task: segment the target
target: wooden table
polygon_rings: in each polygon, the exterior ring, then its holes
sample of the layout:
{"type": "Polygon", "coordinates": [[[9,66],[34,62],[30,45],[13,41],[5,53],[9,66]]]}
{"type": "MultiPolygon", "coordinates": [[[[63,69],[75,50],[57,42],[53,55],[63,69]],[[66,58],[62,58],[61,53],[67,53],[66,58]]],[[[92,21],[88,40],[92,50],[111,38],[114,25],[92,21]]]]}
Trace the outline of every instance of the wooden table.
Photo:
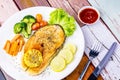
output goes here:
{"type": "MultiPolygon", "coordinates": [[[[34,6],[48,6],[58,8],[62,8],[66,10],[70,15],[74,16],[74,17],[78,23],[81,27],[83,26],[78,19],[77,14],[78,10],[83,6],[88,5],[90,4],[86,1],[88,0],[0,0],[0,8],[5,11],[1,12],[3,13],[0,12],[0,17],[1,15],[6,17],[3,17],[3,19],[0,19],[1,26],[2,24],[9,16],[13,15],[13,13],[17,12],[23,9],[34,6]]],[[[84,54],[82,59],[77,68],[68,76],[63,80],[78,80],[78,78],[80,75],[84,67],[87,62],[88,59],[86,55],[84,54]]],[[[87,80],[88,76],[91,74],[94,69],[94,67],[91,63],[90,65],[87,72],[86,73],[83,80],[87,80]]],[[[13,80],[7,75],[6,75],[8,80],[13,80]]],[[[98,80],[103,80],[101,76],[99,76],[98,80]]]]}

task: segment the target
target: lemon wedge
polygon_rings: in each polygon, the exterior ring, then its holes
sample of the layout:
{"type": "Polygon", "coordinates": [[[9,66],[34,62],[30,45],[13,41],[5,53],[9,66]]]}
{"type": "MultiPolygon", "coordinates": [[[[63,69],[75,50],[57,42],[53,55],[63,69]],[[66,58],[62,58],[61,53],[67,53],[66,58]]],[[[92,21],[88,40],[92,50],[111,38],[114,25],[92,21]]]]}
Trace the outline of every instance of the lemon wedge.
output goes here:
{"type": "Polygon", "coordinates": [[[42,53],[38,50],[35,49],[32,49],[28,50],[25,54],[24,52],[23,60],[26,65],[31,68],[34,67],[36,67],[40,65],[43,60],[42,55],[42,53]]]}
{"type": "Polygon", "coordinates": [[[72,52],[68,49],[63,49],[63,51],[62,49],[58,55],[59,56],[63,57],[68,65],[71,61],[72,61],[74,56],[73,56],[72,52]]]}
{"type": "Polygon", "coordinates": [[[65,66],[66,68],[66,63],[63,57],[57,56],[51,61],[50,66],[50,67],[53,71],[57,72],[61,72],[60,71],[64,70],[65,66]]]}
{"type": "Polygon", "coordinates": [[[74,54],[75,54],[77,49],[75,45],[70,43],[66,43],[68,44],[65,44],[64,49],[68,49],[74,54]]]}

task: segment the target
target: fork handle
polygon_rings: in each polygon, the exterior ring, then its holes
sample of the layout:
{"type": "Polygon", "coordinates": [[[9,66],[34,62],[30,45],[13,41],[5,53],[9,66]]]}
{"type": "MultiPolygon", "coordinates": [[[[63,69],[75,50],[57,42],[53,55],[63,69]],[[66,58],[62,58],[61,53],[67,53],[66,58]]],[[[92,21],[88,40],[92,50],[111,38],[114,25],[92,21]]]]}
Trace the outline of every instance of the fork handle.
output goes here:
{"type": "Polygon", "coordinates": [[[6,79],[4,74],[1,70],[0,68],[0,80],[6,80],[6,79]]]}
{"type": "Polygon", "coordinates": [[[78,80],[82,80],[83,77],[88,68],[89,64],[90,66],[91,60],[89,59],[87,63],[84,68],[84,69],[81,74],[78,80]]]}

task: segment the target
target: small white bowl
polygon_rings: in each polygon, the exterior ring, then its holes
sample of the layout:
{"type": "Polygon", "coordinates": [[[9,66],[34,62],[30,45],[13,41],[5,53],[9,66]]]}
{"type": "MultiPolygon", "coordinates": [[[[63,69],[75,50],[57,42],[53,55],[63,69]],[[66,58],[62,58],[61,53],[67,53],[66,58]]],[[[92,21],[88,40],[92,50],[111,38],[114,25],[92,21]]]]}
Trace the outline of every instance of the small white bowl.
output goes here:
{"type": "Polygon", "coordinates": [[[81,8],[78,12],[78,17],[80,21],[84,24],[90,25],[95,23],[100,19],[100,15],[99,11],[95,8],[91,6],[85,6],[81,8]],[[86,19],[86,23],[85,21],[86,19]],[[84,14],[83,15],[83,13],[84,13],[84,14]],[[93,19],[94,19],[94,20],[93,21],[93,19]]]}

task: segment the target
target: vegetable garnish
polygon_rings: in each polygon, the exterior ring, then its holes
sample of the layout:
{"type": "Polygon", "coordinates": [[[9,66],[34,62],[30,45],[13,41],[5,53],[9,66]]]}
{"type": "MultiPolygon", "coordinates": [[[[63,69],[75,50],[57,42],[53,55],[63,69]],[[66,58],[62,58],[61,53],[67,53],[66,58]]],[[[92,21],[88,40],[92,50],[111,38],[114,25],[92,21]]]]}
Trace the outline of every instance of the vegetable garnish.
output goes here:
{"type": "Polygon", "coordinates": [[[26,30],[28,34],[31,34],[31,30],[33,30],[31,28],[34,22],[35,24],[36,20],[32,15],[27,15],[23,18],[22,22],[24,22],[28,25],[27,26],[26,30]]]}
{"type": "Polygon", "coordinates": [[[75,30],[75,21],[74,17],[71,16],[66,12],[62,9],[57,9],[52,12],[50,14],[49,24],[58,24],[62,26],[65,32],[65,35],[68,36],[72,35],[75,30]]]}
{"type": "Polygon", "coordinates": [[[28,25],[24,22],[19,22],[15,24],[14,27],[14,33],[17,34],[22,33],[22,35],[26,38],[30,37],[29,36],[26,30],[27,26],[28,25]]]}
{"type": "Polygon", "coordinates": [[[15,36],[11,41],[9,40],[7,40],[5,44],[3,49],[10,55],[12,56],[16,56],[18,53],[19,52],[21,51],[25,42],[23,36],[20,35],[20,34],[18,34],[16,35],[15,36]]]}
{"type": "Polygon", "coordinates": [[[21,33],[25,38],[29,38],[29,37],[31,33],[32,28],[31,30],[31,28],[34,22],[35,24],[36,20],[32,15],[26,15],[21,21],[21,22],[16,23],[14,26],[14,33],[17,34],[21,33]]]}
{"type": "Polygon", "coordinates": [[[32,26],[32,30],[37,30],[41,27],[43,27],[49,24],[48,23],[47,21],[43,20],[42,14],[36,14],[36,18],[35,16],[36,20],[36,24],[35,22],[32,26]]]}

